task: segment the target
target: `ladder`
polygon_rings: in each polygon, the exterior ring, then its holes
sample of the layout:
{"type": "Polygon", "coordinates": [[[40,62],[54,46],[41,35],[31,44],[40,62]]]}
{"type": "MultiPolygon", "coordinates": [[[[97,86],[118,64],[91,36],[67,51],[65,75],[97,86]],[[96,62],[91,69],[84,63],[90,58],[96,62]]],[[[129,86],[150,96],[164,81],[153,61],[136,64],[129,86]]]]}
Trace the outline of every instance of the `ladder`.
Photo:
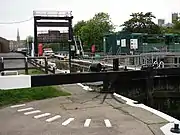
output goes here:
{"type": "Polygon", "coordinates": [[[73,36],[74,42],[75,44],[76,54],[80,53],[79,52],[79,51],[77,43],[76,36],[73,36]]]}
{"type": "Polygon", "coordinates": [[[82,53],[82,56],[84,56],[84,52],[81,40],[79,36],[78,35],[78,39],[80,44],[78,45],[80,45],[80,49],[82,53]]]}
{"type": "Polygon", "coordinates": [[[121,47],[119,47],[116,53],[116,55],[119,55],[121,51],[121,47]]]}
{"type": "Polygon", "coordinates": [[[74,41],[76,49],[76,54],[78,54],[79,55],[81,51],[82,55],[83,56],[84,56],[84,52],[81,40],[79,36],[74,36],[74,41]]]}
{"type": "Polygon", "coordinates": [[[108,54],[112,54],[112,47],[111,47],[108,52],[108,54]]]}

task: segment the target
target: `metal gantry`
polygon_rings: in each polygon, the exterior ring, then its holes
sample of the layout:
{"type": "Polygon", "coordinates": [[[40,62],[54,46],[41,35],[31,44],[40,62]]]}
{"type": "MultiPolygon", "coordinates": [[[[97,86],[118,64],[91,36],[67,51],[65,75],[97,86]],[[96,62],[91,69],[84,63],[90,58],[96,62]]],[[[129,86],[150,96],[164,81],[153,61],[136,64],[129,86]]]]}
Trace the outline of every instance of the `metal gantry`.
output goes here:
{"type": "Polygon", "coordinates": [[[73,36],[72,21],[73,17],[72,15],[72,11],[33,11],[34,19],[34,42],[35,50],[35,54],[38,54],[38,45],[37,30],[38,27],[68,27],[68,36],[69,38],[67,42],[69,43],[69,63],[71,68],[71,44],[73,40],[73,36]],[[42,23],[42,20],[57,20],[55,21],[57,22],[53,21],[48,21],[44,22],[44,21],[42,23]]]}

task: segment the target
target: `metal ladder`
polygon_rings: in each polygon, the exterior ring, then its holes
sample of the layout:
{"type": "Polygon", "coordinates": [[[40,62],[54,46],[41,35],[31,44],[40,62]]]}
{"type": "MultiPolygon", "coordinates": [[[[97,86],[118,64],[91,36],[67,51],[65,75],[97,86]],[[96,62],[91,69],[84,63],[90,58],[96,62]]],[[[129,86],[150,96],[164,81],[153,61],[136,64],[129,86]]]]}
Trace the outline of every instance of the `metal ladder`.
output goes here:
{"type": "Polygon", "coordinates": [[[80,47],[82,54],[82,56],[84,56],[84,52],[81,40],[79,36],[78,35],[79,44],[80,42],[80,47]]]}
{"type": "Polygon", "coordinates": [[[121,51],[121,47],[119,47],[116,53],[116,55],[119,55],[121,51]]]}
{"type": "Polygon", "coordinates": [[[111,47],[108,52],[108,54],[112,54],[112,47],[111,47]]]}
{"type": "Polygon", "coordinates": [[[76,54],[78,54],[79,49],[78,48],[76,37],[77,36],[73,36],[74,41],[76,50],[76,54]]]}

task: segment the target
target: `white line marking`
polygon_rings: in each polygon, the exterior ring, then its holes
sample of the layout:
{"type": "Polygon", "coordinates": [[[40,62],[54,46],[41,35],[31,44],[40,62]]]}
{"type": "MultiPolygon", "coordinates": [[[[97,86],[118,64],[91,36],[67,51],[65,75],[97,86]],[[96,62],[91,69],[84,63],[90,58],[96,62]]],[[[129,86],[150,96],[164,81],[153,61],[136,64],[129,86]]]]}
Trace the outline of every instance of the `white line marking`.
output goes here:
{"type": "Polygon", "coordinates": [[[44,117],[51,115],[50,113],[46,113],[42,114],[34,116],[35,120],[36,119],[44,117]]]}
{"type": "Polygon", "coordinates": [[[26,108],[17,110],[19,112],[27,111],[32,110],[34,109],[31,107],[30,108],[26,108]]]}
{"type": "Polygon", "coordinates": [[[42,112],[39,110],[34,110],[36,111],[32,111],[24,113],[26,115],[38,113],[42,112]]]}
{"type": "Polygon", "coordinates": [[[74,118],[70,118],[68,119],[61,124],[64,126],[65,126],[69,124],[70,122],[74,120],[74,118]]]}
{"type": "Polygon", "coordinates": [[[57,115],[51,118],[47,119],[46,118],[46,122],[51,122],[59,118],[61,118],[61,116],[59,115],[57,115]]]}
{"type": "Polygon", "coordinates": [[[107,119],[104,120],[106,127],[112,127],[112,126],[109,120],[107,119]]]}
{"type": "Polygon", "coordinates": [[[85,124],[84,122],[84,127],[89,127],[91,120],[92,119],[86,119],[85,124]]]}
{"type": "Polygon", "coordinates": [[[26,105],[24,104],[19,104],[21,105],[16,105],[10,107],[12,108],[16,108],[21,107],[26,105]]]}

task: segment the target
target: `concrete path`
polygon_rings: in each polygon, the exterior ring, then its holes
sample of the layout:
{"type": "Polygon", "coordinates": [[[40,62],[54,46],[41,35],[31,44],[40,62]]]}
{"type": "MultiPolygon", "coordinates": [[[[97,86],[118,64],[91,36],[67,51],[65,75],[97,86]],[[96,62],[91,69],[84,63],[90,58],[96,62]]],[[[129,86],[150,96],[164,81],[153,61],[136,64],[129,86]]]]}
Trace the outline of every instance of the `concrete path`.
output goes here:
{"type": "Polygon", "coordinates": [[[161,126],[166,125],[167,121],[149,112],[142,109],[129,106],[123,103],[123,101],[110,95],[96,93],[83,90],[80,86],[76,85],[64,85],[60,87],[65,90],[72,93],[72,96],[66,97],[61,97],[50,99],[32,102],[20,105],[8,107],[0,110],[0,135],[163,135],[160,129],[161,126]]]}

